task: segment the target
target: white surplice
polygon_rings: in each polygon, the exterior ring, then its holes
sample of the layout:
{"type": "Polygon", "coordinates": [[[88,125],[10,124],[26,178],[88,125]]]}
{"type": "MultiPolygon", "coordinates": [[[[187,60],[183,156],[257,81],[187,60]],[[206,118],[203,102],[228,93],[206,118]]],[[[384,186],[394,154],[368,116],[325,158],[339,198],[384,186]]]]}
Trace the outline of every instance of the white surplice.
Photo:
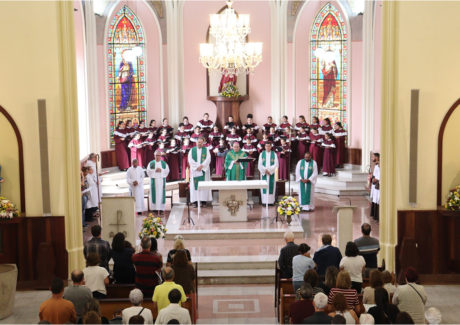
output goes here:
{"type": "Polygon", "coordinates": [[[212,194],[211,190],[195,190],[194,181],[194,177],[198,177],[202,176],[202,172],[196,169],[201,165],[202,169],[205,173],[205,181],[211,181],[210,171],[211,155],[209,150],[205,147],[200,148],[196,147],[197,153],[197,161],[193,160],[192,150],[194,150],[194,148],[191,149],[188,155],[188,161],[190,168],[190,202],[205,201],[205,202],[212,201],[212,194]],[[202,149],[207,151],[205,160],[200,164],[202,149]]]}
{"type": "Polygon", "coordinates": [[[153,211],[159,211],[157,210],[164,211],[165,209],[165,205],[163,202],[163,196],[166,194],[163,192],[163,188],[166,184],[166,178],[169,174],[170,170],[166,162],[165,163],[165,168],[162,168],[162,161],[158,162],[154,160],[148,164],[147,170],[147,174],[151,179],[155,179],[155,204],[153,201],[153,193],[151,190],[151,185],[149,185],[150,193],[149,197],[151,201],[153,211]],[[157,167],[161,169],[161,172],[156,172],[157,167]]]}
{"type": "Polygon", "coordinates": [[[132,166],[127,169],[126,178],[127,182],[130,188],[130,195],[135,198],[136,206],[136,212],[141,212],[145,211],[144,202],[144,172],[143,168],[139,166],[135,168],[132,166]],[[134,185],[134,181],[138,183],[137,185],[134,185]]]}
{"type": "MultiPolygon", "coordinates": [[[[276,153],[274,151],[274,164],[271,164],[270,158],[272,150],[269,154],[268,152],[265,153],[266,157],[264,166],[262,156],[263,152],[259,155],[258,164],[258,171],[259,169],[261,180],[267,170],[271,175],[274,175],[276,170],[279,166],[278,158],[276,153]]],[[[273,193],[269,193],[269,187],[264,195],[263,190],[261,190],[261,200],[262,204],[272,204],[275,202],[276,192],[276,182],[275,180],[273,189],[273,193]]],[[[269,175],[267,175],[267,180],[269,183],[269,175]]]]}
{"type": "MultiPolygon", "coordinates": [[[[380,200],[380,190],[375,188],[375,184],[372,184],[370,194],[371,199],[372,203],[379,204],[380,200]]],[[[380,169],[379,165],[376,164],[374,168],[373,175],[375,179],[379,181],[380,179],[380,169]]]]}
{"type": "MultiPolygon", "coordinates": [[[[300,159],[296,166],[296,182],[299,183],[299,205],[301,206],[302,210],[314,210],[315,206],[314,207],[315,186],[317,179],[318,174],[318,170],[316,161],[312,160],[313,162],[313,170],[312,175],[307,179],[309,179],[311,183],[310,198],[310,204],[308,205],[301,205],[302,203],[302,195],[301,191],[300,184],[301,179],[306,179],[308,174],[308,172],[306,169],[302,175],[301,172],[301,164],[304,159],[300,159]]],[[[305,161],[305,166],[308,166],[309,163],[305,161]]]]}
{"type": "Polygon", "coordinates": [[[98,207],[98,198],[99,192],[98,194],[97,179],[95,171],[93,174],[87,174],[86,178],[88,185],[90,196],[87,203],[86,208],[87,209],[98,207]]]}
{"type": "Polygon", "coordinates": [[[93,171],[93,175],[97,175],[97,179],[95,176],[96,182],[99,181],[99,202],[101,202],[102,194],[102,186],[101,188],[102,178],[98,175],[97,174],[97,169],[96,164],[95,162],[91,160],[87,160],[85,166],[87,167],[91,167],[93,171]]]}

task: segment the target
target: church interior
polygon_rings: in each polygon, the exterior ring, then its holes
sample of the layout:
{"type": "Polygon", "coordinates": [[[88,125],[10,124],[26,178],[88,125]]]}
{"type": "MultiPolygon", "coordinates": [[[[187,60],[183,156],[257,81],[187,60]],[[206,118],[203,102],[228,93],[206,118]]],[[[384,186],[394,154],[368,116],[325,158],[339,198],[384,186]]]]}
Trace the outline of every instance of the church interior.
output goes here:
{"type": "Polygon", "coordinates": [[[0,21],[3,67],[0,88],[0,323],[128,322],[142,314],[140,323],[155,323],[248,324],[318,323],[319,313],[330,321],[347,312],[336,308],[334,290],[343,290],[352,323],[458,323],[460,287],[460,245],[455,238],[460,229],[460,100],[457,55],[460,45],[460,1],[307,0],[126,0],[12,1],[0,1],[0,21]],[[174,275],[178,284],[189,270],[190,288],[179,294],[187,321],[166,314],[175,303],[171,290],[166,292],[166,307],[161,306],[160,290],[174,275]],[[87,287],[98,308],[78,307],[71,298],[74,317],[64,319],[63,305],[51,311],[50,303],[62,304],[80,278],[81,287],[87,287]],[[133,273],[130,280],[121,280],[117,242],[120,237],[133,273]],[[320,255],[333,246],[340,256],[336,264],[320,262],[320,255]],[[158,266],[155,272],[141,274],[147,262],[136,260],[148,253],[158,266]],[[101,288],[95,289],[93,268],[105,273],[101,288]],[[152,312],[147,320],[143,308],[125,320],[125,310],[141,306],[152,312]],[[393,308],[399,311],[383,320],[375,310],[393,308]],[[310,304],[312,312],[298,317],[299,307],[310,304]],[[328,287],[328,268],[336,269],[332,287],[328,287]],[[382,287],[387,298],[383,308],[377,301],[382,287]],[[342,276],[351,281],[347,289],[338,285],[342,276]],[[107,244],[108,255],[103,266],[102,243],[107,244]],[[357,298],[354,306],[348,301],[350,289],[357,298]],[[364,263],[356,273],[354,268],[360,260],[364,263]],[[310,271],[318,280],[306,280],[310,271]],[[186,266],[178,266],[183,254],[186,266]],[[139,293],[141,303],[133,303],[139,293]]]}

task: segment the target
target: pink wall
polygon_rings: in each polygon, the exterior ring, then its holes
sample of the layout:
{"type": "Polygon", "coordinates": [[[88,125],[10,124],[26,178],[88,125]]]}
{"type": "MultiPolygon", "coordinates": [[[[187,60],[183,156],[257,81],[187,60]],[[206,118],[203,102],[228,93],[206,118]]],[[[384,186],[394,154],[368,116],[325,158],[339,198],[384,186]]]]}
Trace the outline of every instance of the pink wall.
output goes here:
{"type": "MultiPolygon", "coordinates": [[[[143,1],[120,1],[115,7],[107,21],[108,25],[115,14],[120,10],[122,6],[127,5],[136,14],[144,29],[145,40],[146,44],[145,50],[146,64],[146,77],[147,89],[146,93],[147,101],[147,120],[154,119],[159,120],[161,117],[161,92],[160,53],[163,49],[159,31],[154,14],[150,7],[143,1]]],[[[101,150],[109,150],[109,119],[106,87],[106,67],[105,44],[103,45],[98,45],[98,63],[101,68],[98,72],[99,84],[99,91],[100,113],[101,137],[101,150]]],[[[162,67],[167,67],[164,63],[162,67]]]]}
{"type": "Polygon", "coordinates": [[[347,130],[350,136],[349,142],[350,141],[349,147],[356,148],[361,148],[362,143],[361,138],[362,140],[362,86],[363,64],[363,50],[363,41],[353,41],[351,44],[351,100],[349,120],[351,121],[351,130],[347,130]]]}
{"type": "Polygon", "coordinates": [[[375,26],[374,43],[374,47],[375,79],[374,98],[375,102],[374,117],[374,149],[376,152],[380,152],[380,141],[381,119],[381,98],[382,76],[382,10],[382,5],[383,5],[381,1],[377,1],[375,4],[375,26]]]}
{"type": "MultiPolygon", "coordinates": [[[[199,62],[199,44],[206,41],[206,35],[209,24],[209,14],[218,12],[224,6],[224,2],[208,1],[186,1],[183,10],[184,62],[185,115],[189,117],[193,124],[200,120],[205,112],[209,113],[212,120],[216,118],[216,109],[214,104],[206,99],[206,71],[199,62]]],[[[267,116],[271,114],[271,106],[270,89],[271,85],[270,68],[270,9],[267,1],[236,1],[233,6],[238,13],[250,14],[251,20],[251,33],[249,37],[250,41],[263,41],[263,60],[249,77],[249,100],[241,104],[240,117],[244,120],[247,113],[252,113],[257,124],[264,124],[267,116]]]]}

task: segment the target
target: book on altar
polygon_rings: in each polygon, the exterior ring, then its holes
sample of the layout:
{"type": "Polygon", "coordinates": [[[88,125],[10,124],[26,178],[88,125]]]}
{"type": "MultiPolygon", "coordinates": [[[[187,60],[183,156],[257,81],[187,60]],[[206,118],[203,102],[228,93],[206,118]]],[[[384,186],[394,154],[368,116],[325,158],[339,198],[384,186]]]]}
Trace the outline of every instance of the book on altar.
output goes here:
{"type": "Polygon", "coordinates": [[[241,158],[237,160],[238,163],[249,162],[253,162],[251,161],[255,160],[255,158],[241,158]]]}

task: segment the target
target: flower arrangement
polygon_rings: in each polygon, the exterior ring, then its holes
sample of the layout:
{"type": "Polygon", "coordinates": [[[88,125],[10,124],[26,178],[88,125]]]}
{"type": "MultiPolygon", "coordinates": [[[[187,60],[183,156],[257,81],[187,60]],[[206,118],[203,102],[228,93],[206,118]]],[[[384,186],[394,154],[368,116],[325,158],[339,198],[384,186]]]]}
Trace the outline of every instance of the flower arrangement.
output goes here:
{"type": "Polygon", "coordinates": [[[445,208],[449,210],[454,211],[460,210],[460,185],[457,185],[455,188],[450,191],[445,205],[445,208]]]}
{"type": "Polygon", "coordinates": [[[15,205],[9,200],[4,197],[0,197],[0,218],[4,218],[11,219],[18,216],[19,212],[15,205]]]}
{"type": "Polygon", "coordinates": [[[278,208],[277,210],[280,215],[292,216],[294,214],[299,214],[300,212],[300,207],[298,201],[294,198],[290,196],[284,196],[280,202],[278,204],[278,208]]]}
{"type": "Polygon", "coordinates": [[[229,82],[225,83],[220,94],[221,96],[229,98],[236,97],[238,97],[240,94],[238,88],[232,82],[229,82]]]}
{"type": "Polygon", "coordinates": [[[165,235],[167,231],[167,229],[159,217],[155,217],[151,214],[149,214],[149,216],[144,219],[141,231],[139,233],[139,238],[147,237],[159,239],[160,238],[165,238],[165,235]]]}

